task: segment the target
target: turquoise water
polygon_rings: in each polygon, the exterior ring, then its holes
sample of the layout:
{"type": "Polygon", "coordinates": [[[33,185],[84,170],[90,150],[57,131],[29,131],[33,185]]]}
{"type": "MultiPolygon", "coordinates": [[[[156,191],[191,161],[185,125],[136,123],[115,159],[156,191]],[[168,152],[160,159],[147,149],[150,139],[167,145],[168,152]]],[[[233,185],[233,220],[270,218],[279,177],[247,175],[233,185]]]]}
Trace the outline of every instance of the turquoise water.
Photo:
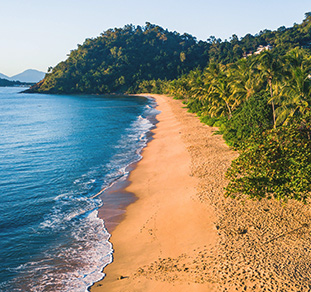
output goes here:
{"type": "Polygon", "coordinates": [[[101,271],[103,267],[112,261],[112,247],[109,241],[109,234],[104,227],[104,222],[96,216],[98,208],[105,204],[99,197],[94,196],[102,189],[126,175],[126,166],[140,159],[140,151],[147,141],[146,134],[153,126],[147,117],[155,114],[152,101],[142,97],[98,96],[71,96],[32,94],[19,94],[20,88],[0,88],[0,269],[0,291],[86,291],[87,287],[104,276],[101,271]]]}

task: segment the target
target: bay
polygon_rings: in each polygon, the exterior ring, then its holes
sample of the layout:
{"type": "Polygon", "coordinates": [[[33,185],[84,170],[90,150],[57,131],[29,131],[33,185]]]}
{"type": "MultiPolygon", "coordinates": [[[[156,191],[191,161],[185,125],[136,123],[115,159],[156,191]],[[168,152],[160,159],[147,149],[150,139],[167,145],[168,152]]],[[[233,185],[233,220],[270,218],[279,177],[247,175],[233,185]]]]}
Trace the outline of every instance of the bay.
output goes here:
{"type": "Polygon", "coordinates": [[[0,279],[0,291],[86,291],[87,287],[104,276],[101,269],[112,261],[112,247],[108,240],[110,236],[105,227],[103,220],[97,217],[98,210],[104,203],[96,194],[117,180],[127,175],[126,168],[129,164],[140,159],[140,151],[146,145],[148,132],[153,126],[148,117],[155,114],[153,101],[142,97],[116,96],[75,96],[19,93],[21,88],[0,88],[0,279]]]}

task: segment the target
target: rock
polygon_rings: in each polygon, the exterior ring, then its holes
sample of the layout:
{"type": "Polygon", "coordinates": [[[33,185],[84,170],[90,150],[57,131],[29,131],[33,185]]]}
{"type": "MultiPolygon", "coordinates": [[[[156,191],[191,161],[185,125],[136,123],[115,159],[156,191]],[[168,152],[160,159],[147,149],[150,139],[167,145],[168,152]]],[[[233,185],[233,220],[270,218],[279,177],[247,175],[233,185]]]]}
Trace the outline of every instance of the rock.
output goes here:
{"type": "Polygon", "coordinates": [[[120,275],[117,279],[117,280],[121,280],[126,278],[130,278],[128,276],[124,276],[120,275]]]}

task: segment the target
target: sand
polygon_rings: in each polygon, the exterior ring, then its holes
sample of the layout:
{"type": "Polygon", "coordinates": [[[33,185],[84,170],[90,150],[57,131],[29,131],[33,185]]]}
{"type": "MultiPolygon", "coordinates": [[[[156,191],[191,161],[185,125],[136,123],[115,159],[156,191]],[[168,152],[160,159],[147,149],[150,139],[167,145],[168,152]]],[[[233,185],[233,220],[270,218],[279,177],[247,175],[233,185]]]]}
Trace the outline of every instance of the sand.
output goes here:
{"type": "Polygon", "coordinates": [[[181,101],[159,95],[153,95],[156,99],[161,113],[156,117],[159,121],[154,132],[154,138],[143,151],[143,158],[131,173],[129,179],[131,183],[125,190],[137,195],[137,200],[127,208],[125,217],[112,233],[111,241],[115,250],[113,263],[105,268],[106,277],[101,281],[94,284],[90,291],[162,291],[311,291],[310,270],[311,263],[310,250],[311,239],[309,225],[311,215],[309,206],[291,201],[284,205],[280,202],[264,200],[259,202],[243,199],[239,201],[224,197],[224,188],[227,184],[225,173],[237,153],[229,149],[220,135],[214,135],[217,129],[202,124],[196,116],[186,111],[181,101]]]}

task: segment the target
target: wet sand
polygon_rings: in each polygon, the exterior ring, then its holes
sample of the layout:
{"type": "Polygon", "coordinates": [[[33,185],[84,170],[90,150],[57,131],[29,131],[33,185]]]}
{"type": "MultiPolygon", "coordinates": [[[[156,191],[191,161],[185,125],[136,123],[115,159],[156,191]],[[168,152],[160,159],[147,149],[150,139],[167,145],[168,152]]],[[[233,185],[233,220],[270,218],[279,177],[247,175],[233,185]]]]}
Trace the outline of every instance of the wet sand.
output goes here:
{"type": "Polygon", "coordinates": [[[92,286],[91,291],[207,291],[311,291],[311,256],[310,249],[311,239],[309,225],[311,217],[310,206],[291,201],[285,205],[280,202],[264,200],[259,202],[243,199],[239,201],[224,197],[224,189],[226,185],[225,172],[237,154],[228,148],[220,135],[213,135],[217,129],[202,124],[197,117],[184,109],[181,101],[163,96],[155,95],[161,113],[157,117],[159,122],[154,132],[154,138],[143,151],[143,158],[129,176],[130,184],[125,190],[136,195],[137,200],[128,207],[121,223],[113,230],[111,240],[115,251],[113,263],[105,268],[106,278],[92,286]]]}

